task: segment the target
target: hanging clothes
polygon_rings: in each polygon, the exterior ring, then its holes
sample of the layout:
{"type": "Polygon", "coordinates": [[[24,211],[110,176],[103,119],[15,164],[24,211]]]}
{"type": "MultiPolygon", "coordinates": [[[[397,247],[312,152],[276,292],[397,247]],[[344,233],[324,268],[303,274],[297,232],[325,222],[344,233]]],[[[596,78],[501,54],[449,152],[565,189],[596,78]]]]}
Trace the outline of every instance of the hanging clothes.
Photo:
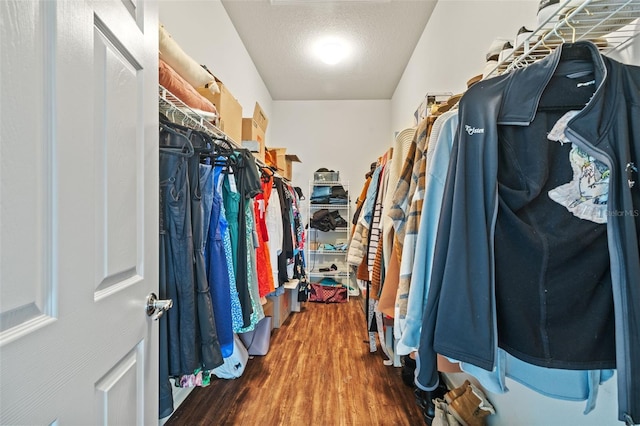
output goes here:
{"type": "Polygon", "coordinates": [[[275,290],[272,267],[271,268],[269,247],[268,243],[269,237],[266,220],[267,207],[272,189],[272,176],[262,176],[262,193],[256,195],[254,202],[254,216],[256,221],[255,225],[258,239],[258,246],[256,249],[258,284],[260,298],[264,297],[275,290]]]}
{"type": "MultiPolygon", "coordinates": [[[[472,86],[460,101],[460,127],[451,152],[452,158],[444,193],[428,301],[421,334],[417,381],[427,388],[436,385],[435,352],[491,371],[495,366],[498,345],[524,361],[541,366],[561,368],[616,368],[618,372],[619,420],[640,419],[640,329],[640,287],[640,259],[637,234],[629,229],[640,229],[640,217],[616,213],[636,211],[640,205],[640,191],[636,185],[635,161],[640,153],[640,136],[635,129],[640,101],[640,70],[601,56],[593,43],[580,42],[561,46],[544,59],[529,66],[472,86]],[[566,124],[565,137],[608,168],[607,223],[585,220],[548,196],[548,192],[574,179],[570,145],[547,140],[546,135],[569,109],[581,111],[566,124]],[[559,321],[537,321],[540,311],[559,321]],[[461,250],[461,242],[474,250],[461,250]]],[[[593,202],[594,198],[588,196],[576,202],[593,202]]]]}
{"type": "MultiPolygon", "coordinates": [[[[202,201],[202,192],[200,176],[200,152],[210,152],[213,148],[213,142],[209,136],[200,132],[191,132],[191,140],[197,155],[189,157],[188,164],[189,182],[191,205],[191,224],[193,243],[193,262],[199,332],[200,349],[202,358],[202,370],[211,370],[222,364],[222,356],[220,342],[217,332],[213,306],[211,298],[209,281],[207,277],[204,254],[206,241],[204,233],[204,207],[202,201]]],[[[193,370],[190,374],[194,374],[193,370]]]]}
{"type": "Polygon", "coordinates": [[[231,309],[232,325],[234,333],[238,333],[243,325],[243,316],[236,282],[233,258],[233,251],[230,228],[229,224],[227,220],[227,215],[223,198],[223,185],[224,179],[222,174],[223,170],[223,166],[217,166],[215,169],[214,179],[215,195],[219,200],[220,213],[219,222],[220,233],[222,237],[223,248],[227,273],[229,280],[229,288],[231,304],[231,309]]]}
{"type": "Polygon", "coordinates": [[[369,281],[369,275],[366,266],[361,270],[360,266],[366,259],[370,229],[372,221],[374,205],[382,171],[382,167],[378,162],[371,179],[357,225],[349,244],[347,256],[347,260],[350,265],[360,268],[356,277],[361,280],[369,281]]]}
{"type": "Polygon", "coordinates": [[[430,115],[422,122],[416,133],[418,140],[416,147],[416,155],[414,159],[414,169],[412,175],[412,184],[407,195],[410,201],[405,215],[404,236],[400,261],[400,273],[394,308],[394,316],[396,320],[394,330],[395,337],[400,338],[406,324],[407,302],[411,282],[417,236],[423,206],[426,166],[426,155],[428,148],[428,143],[433,124],[438,116],[430,115]]]}
{"type": "Polygon", "coordinates": [[[269,200],[266,206],[266,216],[265,220],[269,237],[268,245],[269,245],[270,264],[272,269],[272,274],[274,286],[276,288],[280,287],[278,267],[278,262],[279,256],[282,252],[283,241],[284,237],[283,224],[283,216],[279,191],[272,189],[277,179],[273,179],[272,187],[270,191],[269,200]]]}
{"type": "Polygon", "coordinates": [[[256,261],[256,249],[257,239],[254,227],[255,220],[253,214],[253,209],[251,203],[245,204],[245,218],[247,226],[247,232],[245,242],[248,248],[246,255],[247,269],[247,281],[249,288],[249,294],[252,310],[249,324],[241,329],[240,334],[254,330],[260,320],[265,317],[259,294],[256,261]]]}
{"type": "Polygon", "coordinates": [[[283,236],[281,250],[278,256],[278,281],[280,286],[289,281],[290,276],[288,272],[289,262],[294,260],[294,240],[292,231],[291,194],[285,187],[285,185],[281,179],[275,179],[275,187],[278,193],[279,197],[281,212],[283,236]]]}
{"type": "Polygon", "coordinates": [[[232,318],[231,285],[231,277],[228,273],[227,260],[224,250],[222,234],[223,228],[221,215],[223,202],[216,188],[220,183],[226,157],[218,157],[215,162],[215,166],[210,176],[210,185],[208,189],[212,200],[211,211],[209,219],[207,246],[207,275],[211,283],[210,292],[213,304],[217,330],[223,358],[229,358],[233,352],[234,342],[232,318]]]}
{"type": "Polygon", "coordinates": [[[192,200],[197,193],[192,191],[189,183],[189,158],[193,157],[195,152],[191,138],[192,134],[190,129],[174,128],[168,123],[161,123],[159,163],[160,193],[160,280],[159,292],[161,299],[171,299],[174,307],[161,317],[160,338],[160,415],[169,413],[173,410],[171,388],[168,384],[169,377],[179,378],[180,376],[193,374],[202,367],[214,369],[222,358],[214,329],[210,328],[213,322],[199,323],[208,319],[205,312],[199,317],[197,311],[199,304],[206,300],[195,291],[202,288],[197,287],[193,262],[195,258],[192,225],[192,200]]]}
{"type": "MultiPolygon", "coordinates": [[[[237,250],[236,282],[243,313],[243,327],[248,327],[252,324],[251,316],[253,311],[252,300],[250,293],[249,276],[251,272],[249,268],[249,254],[253,249],[253,241],[249,242],[246,238],[250,229],[250,222],[248,220],[247,207],[250,199],[261,192],[261,186],[256,164],[254,158],[248,150],[239,150],[234,152],[232,156],[236,179],[238,198],[237,213],[238,237],[236,250],[237,250]]],[[[234,213],[228,209],[227,210],[230,214],[234,213]]]]}
{"type": "Polygon", "coordinates": [[[382,232],[381,226],[382,214],[382,204],[384,197],[388,176],[388,163],[389,151],[381,157],[380,161],[381,169],[378,188],[375,198],[372,220],[369,230],[367,248],[367,264],[371,293],[371,297],[378,301],[382,287],[383,271],[382,250],[383,246],[380,241],[382,232]]]}
{"type": "Polygon", "coordinates": [[[431,136],[427,153],[426,176],[426,182],[423,209],[418,228],[418,233],[411,282],[407,304],[406,321],[396,348],[400,355],[407,355],[418,349],[423,315],[425,311],[428,286],[430,277],[436,238],[437,227],[439,219],[446,174],[449,162],[451,147],[458,124],[457,110],[444,113],[435,121],[431,136]]]}

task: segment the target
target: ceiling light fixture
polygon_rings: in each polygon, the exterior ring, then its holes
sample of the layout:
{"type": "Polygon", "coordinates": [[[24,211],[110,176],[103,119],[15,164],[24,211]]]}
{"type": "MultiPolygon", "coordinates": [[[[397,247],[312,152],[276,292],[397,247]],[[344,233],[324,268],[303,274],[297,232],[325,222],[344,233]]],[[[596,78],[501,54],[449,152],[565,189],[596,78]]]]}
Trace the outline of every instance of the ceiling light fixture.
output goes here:
{"type": "Polygon", "coordinates": [[[316,55],[325,63],[329,65],[335,65],[345,59],[349,53],[349,49],[345,42],[336,38],[330,38],[319,41],[316,46],[315,51],[316,55]]]}
{"type": "Polygon", "coordinates": [[[390,3],[392,0],[270,0],[271,5],[301,5],[317,3],[344,3],[353,2],[376,3],[390,3]]]}

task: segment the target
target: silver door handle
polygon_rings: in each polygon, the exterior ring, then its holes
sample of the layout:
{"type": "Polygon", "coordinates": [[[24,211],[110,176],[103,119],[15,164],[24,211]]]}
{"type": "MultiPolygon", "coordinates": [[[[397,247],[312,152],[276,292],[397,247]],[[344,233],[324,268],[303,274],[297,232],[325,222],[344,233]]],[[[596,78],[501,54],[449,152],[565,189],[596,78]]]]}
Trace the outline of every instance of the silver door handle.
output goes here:
{"type": "Polygon", "coordinates": [[[146,307],[146,312],[148,316],[153,316],[153,320],[158,320],[165,312],[173,306],[173,299],[168,299],[164,300],[158,299],[156,294],[152,292],[147,296],[146,307]]]}

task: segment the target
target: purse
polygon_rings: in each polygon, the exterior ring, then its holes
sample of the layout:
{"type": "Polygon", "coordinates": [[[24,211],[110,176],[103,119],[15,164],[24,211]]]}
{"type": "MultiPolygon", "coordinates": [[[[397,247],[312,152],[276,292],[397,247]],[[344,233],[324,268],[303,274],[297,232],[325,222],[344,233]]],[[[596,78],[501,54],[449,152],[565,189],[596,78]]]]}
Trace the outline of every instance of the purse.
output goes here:
{"type": "Polygon", "coordinates": [[[268,353],[270,345],[270,339],[272,327],[272,316],[266,316],[258,322],[253,330],[239,335],[250,356],[263,356],[268,353]]]}
{"type": "Polygon", "coordinates": [[[319,283],[311,283],[310,286],[311,286],[308,300],[311,302],[336,303],[342,303],[347,302],[347,288],[340,285],[330,286],[326,286],[319,283]]]}

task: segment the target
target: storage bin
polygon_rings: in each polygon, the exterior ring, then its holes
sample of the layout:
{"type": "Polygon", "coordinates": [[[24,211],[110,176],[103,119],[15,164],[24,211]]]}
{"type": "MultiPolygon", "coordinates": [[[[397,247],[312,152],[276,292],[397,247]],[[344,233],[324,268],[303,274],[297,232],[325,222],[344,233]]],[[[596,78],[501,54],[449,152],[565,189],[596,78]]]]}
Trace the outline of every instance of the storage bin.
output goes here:
{"type": "Polygon", "coordinates": [[[339,181],[339,172],[337,171],[328,171],[324,172],[314,172],[314,181],[317,182],[335,182],[339,181]]]}

